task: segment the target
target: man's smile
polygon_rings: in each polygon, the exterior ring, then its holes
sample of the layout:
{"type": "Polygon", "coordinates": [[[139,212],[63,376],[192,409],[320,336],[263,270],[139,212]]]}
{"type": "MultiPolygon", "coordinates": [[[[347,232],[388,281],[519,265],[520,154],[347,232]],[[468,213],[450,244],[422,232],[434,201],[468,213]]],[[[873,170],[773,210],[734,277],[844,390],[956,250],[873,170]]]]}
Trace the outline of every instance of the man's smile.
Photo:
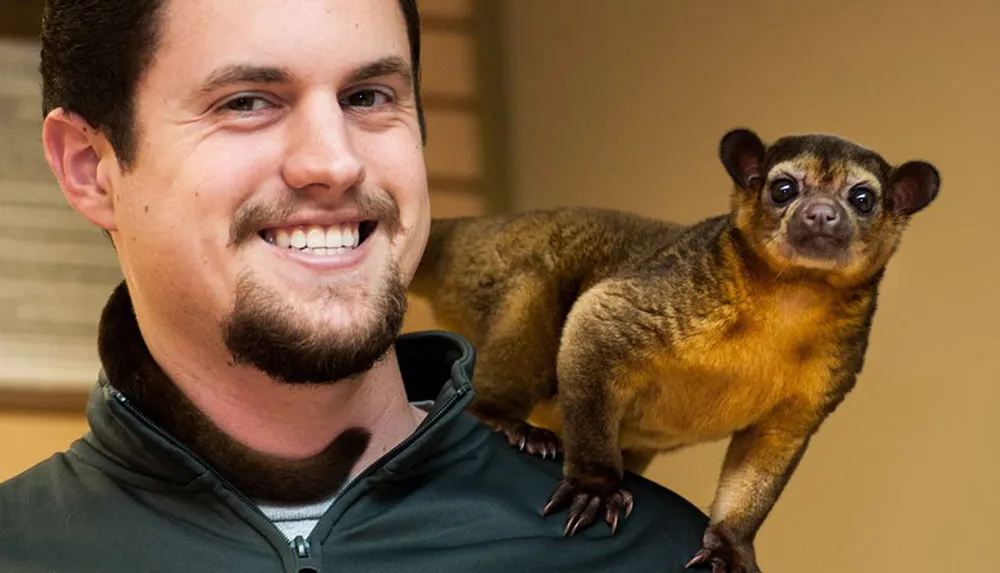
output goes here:
{"type": "MultiPolygon", "coordinates": [[[[339,218],[310,217],[306,219],[298,218],[262,229],[256,233],[260,243],[269,252],[310,272],[346,271],[360,267],[379,241],[375,240],[376,231],[386,227],[379,221],[368,219],[337,217],[339,218]]],[[[288,274],[286,269],[280,274],[288,274]]]]}
{"type": "Polygon", "coordinates": [[[294,225],[265,229],[259,233],[264,240],[278,247],[297,250],[304,253],[318,255],[339,255],[358,248],[374,231],[377,226],[377,221],[365,220],[328,225],[294,225]]]}

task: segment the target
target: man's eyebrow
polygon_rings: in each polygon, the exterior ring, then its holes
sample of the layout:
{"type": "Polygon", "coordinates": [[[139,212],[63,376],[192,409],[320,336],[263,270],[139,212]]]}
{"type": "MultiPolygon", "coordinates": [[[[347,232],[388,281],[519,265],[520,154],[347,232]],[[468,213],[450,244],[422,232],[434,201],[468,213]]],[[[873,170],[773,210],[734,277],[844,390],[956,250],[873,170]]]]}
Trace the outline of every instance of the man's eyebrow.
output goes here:
{"type": "Polygon", "coordinates": [[[222,67],[214,71],[202,85],[199,91],[204,94],[226,86],[240,84],[264,84],[285,83],[290,81],[291,74],[283,68],[263,67],[240,64],[235,64],[222,67]]]}
{"type": "MultiPolygon", "coordinates": [[[[242,84],[266,84],[287,83],[291,81],[291,74],[287,69],[278,67],[266,67],[241,64],[232,64],[221,67],[212,72],[198,90],[202,94],[207,94],[226,86],[242,84]]],[[[349,76],[349,83],[356,83],[378,77],[393,76],[398,77],[404,81],[407,89],[412,89],[411,69],[406,60],[397,56],[390,56],[373,61],[358,68],[349,76]]]]}
{"type": "Polygon", "coordinates": [[[411,74],[411,68],[407,61],[400,57],[396,56],[391,56],[376,60],[360,67],[353,72],[349,78],[349,83],[356,83],[378,77],[395,76],[401,79],[405,82],[407,89],[412,89],[413,80],[411,74]]]}

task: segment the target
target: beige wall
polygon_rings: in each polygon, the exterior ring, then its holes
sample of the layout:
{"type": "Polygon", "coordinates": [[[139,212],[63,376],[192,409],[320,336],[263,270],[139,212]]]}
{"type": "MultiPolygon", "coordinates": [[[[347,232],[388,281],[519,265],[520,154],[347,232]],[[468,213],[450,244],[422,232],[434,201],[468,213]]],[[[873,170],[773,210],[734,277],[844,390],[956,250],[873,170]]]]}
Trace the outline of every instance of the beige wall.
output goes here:
{"type": "MultiPolygon", "coordinates": [[[[999,510],[1000,367],[997,361],[1000,269],[994,257],[1000,199],[996,186],[1000,36],[994,35],[1000,8],[985,2],[892,1],[868,2],[667,2],[660,0],[509,0],[511,146],[517,209],[579,204],[620,208],[688,222],[725,210],[729,183],[716,158],[717,141],[729,127],[748,125],[767,139],[798,131],[832,131],[874,146],[894,162],[916,157],[930,159],[942,170],[943,188],[939,201],[915,220],[887,277],[865,371],[856,390],[821,431],[758,539],[761,563],[766,573],[919,572],[969,571],[995,568],[989,556],[997,528],[989,522],[999,510]]],[[[661,459],[648,475],[706,508],[711,501],[724,444],[713,444],[661,459]]]]}
{"type": "Polygon", "coordinates": [[[48,456],[53,452],[63,450],[87,430],[85,415],[73,413],[49,413],[0,411],[0,477],[0,481],[21,472],[27,467],[48,456]]]}

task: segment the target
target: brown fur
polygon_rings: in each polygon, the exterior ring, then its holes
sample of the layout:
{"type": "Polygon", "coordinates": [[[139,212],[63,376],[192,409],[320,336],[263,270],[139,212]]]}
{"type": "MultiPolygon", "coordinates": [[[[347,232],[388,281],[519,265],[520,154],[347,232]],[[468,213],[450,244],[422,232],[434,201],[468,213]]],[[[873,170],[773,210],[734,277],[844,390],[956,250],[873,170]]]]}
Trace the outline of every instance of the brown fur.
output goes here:
{"type": "Polygon", "coordinates": [[[493,216],[433,220],[429,245],[410,292],[429,301],[440,323],[468,337],[478,349],[473,412],[528,450],[547,454],[530,422],[550,429],[565,452],[564,477],[545,511],[597,499],[588,509],[580,503],[569,509],[568,533],[605,514],[614,529],[621,509],[629,510],[632,496],[620,486],[624,469],[641,473],[656,454],[694,444],[731,437],[704,546],[692,562],[712,562],[718,571],[757,571],[752,541],[820,424],[841,402],[861,370],[881,277],[910,216],[934,200],[939,186],[938,172],[927,163],[913,162],[894,168],[873,152],[839,138],[819,135],[782,138],[767,148],[751,131],[733,130],[720,143],[720,158],[735,183],[731,212],[685,226],[618,211],[576,207],[493,216]],[[805,207],[822,203],[841,215],[830,232],[846,241],[832,246],[803,231],[805,207]],[[799,191],[791,203],[779,206],[769,202],[769,191],[787,176],[799,191]],[[852,208],[847,198],[865,183],[877,209],[866,215],[852,208]]]}

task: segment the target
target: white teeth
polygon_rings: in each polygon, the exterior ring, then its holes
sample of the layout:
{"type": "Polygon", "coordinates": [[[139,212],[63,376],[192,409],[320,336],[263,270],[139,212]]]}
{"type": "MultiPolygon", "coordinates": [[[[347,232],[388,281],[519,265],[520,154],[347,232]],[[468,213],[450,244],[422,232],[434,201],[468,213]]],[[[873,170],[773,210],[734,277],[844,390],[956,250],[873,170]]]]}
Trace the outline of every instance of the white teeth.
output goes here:
{"type": "Polygon", "coordinates": [[[345,247],[331,248],[332,247],[324,248],[313,248],[307,247],[300,250],[305,253],[320,255],[332,255],[346,253],[351,249],[345,247]]]}
{"type": "Polygon", "coordinates": [[[327,248],[338,248],[344,246],[343,235],[340,228],[331,226],[327,229],[325,237],[327,248]]]}
{"type": "Polygon", "coordinates": [[[326,248],[326,234],[323,229],[317,226],[312,226],[308,228],[307,239],[307,246],[311,248],[326,248]]]}
{"type": "Polygon", "coordinates": [[[291,246],[291,238],[289,234],[286,230],[282,229],[275,232],[275,241],[276,245],[280,247],[287,248],[291,246]]]}
{"type": "Polygon", "coordinates": [[[308,253],[320,255],[331,255],[343,253],[357,247],[360,241],[359,228],[357,224],[345,224],[326,227],[316,225],[271,229],[264,234],[265,239],[269,242],[283,248],[292,248],[308,253]]]}

